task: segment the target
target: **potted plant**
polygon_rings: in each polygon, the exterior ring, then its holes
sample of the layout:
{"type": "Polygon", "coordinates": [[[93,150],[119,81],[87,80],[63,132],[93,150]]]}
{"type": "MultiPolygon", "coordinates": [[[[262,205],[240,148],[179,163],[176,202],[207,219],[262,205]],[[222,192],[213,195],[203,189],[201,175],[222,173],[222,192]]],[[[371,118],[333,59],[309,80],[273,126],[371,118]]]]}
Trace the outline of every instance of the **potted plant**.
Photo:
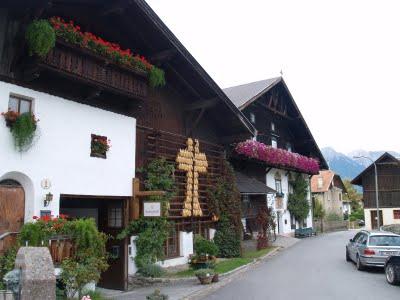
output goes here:
{"type": "Polygon", "coordinates": [[[210,269],[200,269],[195,272],[195,275],[199,280],[202,285],[209,284],[211,283],[213,279],[215,274],[214,270],[210,269]]]}
{"type": "Polygon", "coordinates": [[[189,261],[191,265],[194,269],[207,268],[214,268],[216,261],[216,256],[219,250],[215,243],[212,241],[207,240],[201,236],[196,236],[194,244],[195,255],[191,256],[189,261]]]}
{"type": "Polygon", "coordinates": [[[111,141],[104,136],[100,136],[92,134],[91,145],[91,156],[93,157],[106,158],[106,155],[111,146],[111,141]]]}
{"type": "Polygon", "coordinates": [[[12,126],[16,121],[20,114],[17,112],[13,111],[9,109],[7,112],[5,112],[1,113],[2,117],[3,115],[6,123],[7,128],[8,127],[11,128],[12,126]]]}

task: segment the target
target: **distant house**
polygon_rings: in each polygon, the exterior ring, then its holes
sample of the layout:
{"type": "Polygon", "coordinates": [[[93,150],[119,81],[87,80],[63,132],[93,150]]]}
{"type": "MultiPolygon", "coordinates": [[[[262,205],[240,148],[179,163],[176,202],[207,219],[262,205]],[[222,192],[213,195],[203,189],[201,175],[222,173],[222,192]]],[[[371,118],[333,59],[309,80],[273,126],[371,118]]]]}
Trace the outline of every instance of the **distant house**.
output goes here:
{"type": "MultiPolygon", "coordinates": [[[[374,162],[377,166],[378,182],[379,213],[381,218],[381,225],[386,225],[400,223],[400,163],[399,159],[386,152],[374,162]]],[[[363,187],[363,198],[366,229],[373,229],[377,228],[377,217],[375,189],[374,168],[373,163],[352,180],[352,184],[358,185],[363,187]]]]}
{"type": "MultiPolygon", "coordinates": [[[[342,215],[344,211],[343,193],[346,193],[346,189],[340,176],[332,171],[330,170],[323,170],[325,171],[320,171],[318,175],[312,176],[311,181],[311,188],[313,196],[314,201],[320,201],[327,215],[328,214],[333,214],[342,215]]],[[[345,210],[348,210],[347,205],[345,210]]]]}

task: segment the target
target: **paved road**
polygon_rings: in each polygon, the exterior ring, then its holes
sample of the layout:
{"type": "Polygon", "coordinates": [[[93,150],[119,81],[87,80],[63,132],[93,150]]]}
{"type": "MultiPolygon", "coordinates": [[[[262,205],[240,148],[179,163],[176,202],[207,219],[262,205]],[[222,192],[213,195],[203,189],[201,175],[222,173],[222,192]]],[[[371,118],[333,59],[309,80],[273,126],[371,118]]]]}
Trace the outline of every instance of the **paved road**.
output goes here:
{"type": "Polygon", "coordinates": [[[354,264],[345,262],[345,243],[356,233],[353,231],[328,234],[306,239],[272,257],[255,269],[245,273],[207,298],[209,300],[235,299],[246,300],[260,299],[265,300],[317,300],[327,299],[354,300],[358,299],[363,300],[383,300],[400,299],[400,287],[392,286],[386,283],[383,270],[377,269],[360,272],[356,270],[354,264]]]}

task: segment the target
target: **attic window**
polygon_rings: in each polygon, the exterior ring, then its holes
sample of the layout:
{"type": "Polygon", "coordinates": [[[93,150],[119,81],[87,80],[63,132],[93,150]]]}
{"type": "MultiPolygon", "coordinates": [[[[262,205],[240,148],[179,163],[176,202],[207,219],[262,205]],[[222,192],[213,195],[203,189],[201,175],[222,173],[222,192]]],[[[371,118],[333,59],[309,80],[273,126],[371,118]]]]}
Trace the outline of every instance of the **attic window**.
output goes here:
{"type": "Polygon", "coordinates": [[[286,146],[287,151],[292,152],[292,147],[291,143],[287,143],[286,146]]]}
{"type": "Polygon", "coordinates": [[[275,123],[273,122],[271,122],[271,131],[274,132],[275,132],[275,123]]]}
{"type": "Polygon", "coordinates": [[[323,185],[323,179],[324,178],[320,177],[318,179],[318,189],[322,189],[323,185]]]}
{"type": "Polygon", "coordinates": [[[256,119],[255,118],[255,114],[254,113],[250,113],[249,117],[250,115],[250,119],[251,123],[255,124],[256,119]]]}

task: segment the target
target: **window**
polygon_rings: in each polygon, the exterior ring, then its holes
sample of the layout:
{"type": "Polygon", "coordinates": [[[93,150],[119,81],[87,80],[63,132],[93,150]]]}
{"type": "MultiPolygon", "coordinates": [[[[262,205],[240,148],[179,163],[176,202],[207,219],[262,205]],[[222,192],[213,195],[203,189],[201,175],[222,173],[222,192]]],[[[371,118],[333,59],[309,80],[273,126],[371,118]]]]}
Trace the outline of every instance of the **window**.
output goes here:
{"type": "Polygon", "coordinates": [[[109,150],[110,146],[110,141],[106,136],[102,136],[93,134],[91,134],[91,151],[90,156],[93,157],[102,158],[106,159],[107,157],[107,151],[109,150]]]}
{"type": "Polygon", "coordinates": [[[292,152],[292,147],[291,143],[287,143],[286,146],[287,151],[292,152]]]}
{"type": "Polygon", "coordinates": [[[10,95],[9,100],[8,109],[12,111],[17,112],[20,114],[27,113],[31,113],[32,111],[32,100],[18,96],[14,95],[10,95]]]}
{"type": "Polygon", "coordinates": [[[118,228],[122,227],[122,209],[121,207],[111,206],[109,207],[108,208],[108,227],[113,228],[118,228]]]}
{"type": "Polygon", "coordinates": [[[250,119],[251,123],[255,124],[255,120],[256,122],[255,118],[255,114],[254,113],[250,113],[250,119]]]}
{"type": "Polygon", "coordinates": [[[280,179],[275,179],[275,188],[278,194],[282,194],[282,184],[280,179]]]}
{"type": "Polygon", "coordinates": [[[273,148],[277,148],[277,139],[274,137],[272,137],[271,140],[271,145],[273,148]]]}
{"type": "Polygon", "coordinates": [[[51,211],[49,210],[41,210],[40,213],[40,217],[44,217],[46,216],[51,217],[51,211]]]}
{"type": "Polygon", "coordinates": [[[322,189],[323,185],[323,179],[324,178],[320,177],[318,179],[318,189],[322,189]]]}
{"type": "Polygon", "coordinates": [[[275,132],[275,123],[273,122],[271,122],[271,131],[274,132],[275,132]]]}
{"type": "Polygon", "coordinates": [[[400,219],[400,210],[393,210],[393,218],[396,219],[400,219]]]}

